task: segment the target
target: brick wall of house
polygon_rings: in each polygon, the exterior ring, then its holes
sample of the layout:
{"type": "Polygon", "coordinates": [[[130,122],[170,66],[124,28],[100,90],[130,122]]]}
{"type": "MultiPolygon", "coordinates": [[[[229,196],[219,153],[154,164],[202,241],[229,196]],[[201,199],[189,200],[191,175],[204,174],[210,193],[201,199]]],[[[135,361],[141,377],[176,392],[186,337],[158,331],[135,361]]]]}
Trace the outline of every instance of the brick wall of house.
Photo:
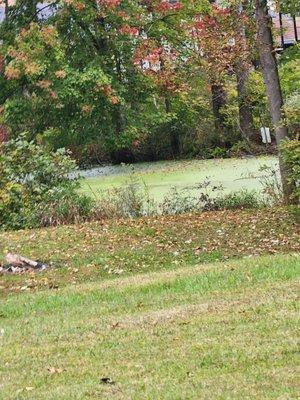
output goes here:
{"type": "Polygon", "coordinates": [[[290,45],[295,43],[297,37],[299,41],[300,39],[300,16],[296,16],[296,36],[295,34],[294,21],[293,17],[287,14],[282,15],[282,33],[281,31],[279,15],[277,14],[273,14],[272,16],[273,22],[273,24],[276,30],[277,35],[276,36],[276,42],[278,46],[282,46],[282,41],[281,36],[282,34],[284,44],[286,45],[290,45]]]}

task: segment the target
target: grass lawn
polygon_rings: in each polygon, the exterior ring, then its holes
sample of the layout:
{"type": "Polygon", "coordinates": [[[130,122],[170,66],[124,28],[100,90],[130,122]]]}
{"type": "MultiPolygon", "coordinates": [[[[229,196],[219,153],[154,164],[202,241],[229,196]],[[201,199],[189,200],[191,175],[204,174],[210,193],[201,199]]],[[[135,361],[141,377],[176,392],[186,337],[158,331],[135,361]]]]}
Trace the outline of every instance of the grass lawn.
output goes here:
{"type": "Polygon", "coordinates": [[[1,399],[10,400],[48,400],[121,399],[127,400],[156,399],[171,400],[194,399],[298,399],[300,386],[297,377],[297,350],[299,306],[298,302],[300,254],[260,256],[239,260],[177,268],[171,271],[153,272],[115,279],[70,285],[63,288],[11,295],[1,302],[0,309],[1,322],[0,337],[1,352],[0,375],[1,399]]]}
{"type": "Polygon", "coordinates": [[[289,207],[257,210],[232,211],[101,222],[36,230],[0,233],[0,252],[10,250],[32,258],[54,263],[52,268],[42,273],[0,276],[0,398],[7,400],[66,400],[105,399],[136,400],[147,399],[176,400],[191,399],[297,399],[299,394],[297,375],[297,329],[300,264],[300,232],[289,207]]]}
{"type": "Polygon", "coordinates": [[[46,288],[60,288],[66,285],[75,285],[89,281],[99,281],[103,279],[162,270],[171,270],[178,267],[188,267],[202,263],[267,254],[298,252],[300,248],[300,232],[289,208],[269,208],[269,209],[215,212],[149,218],[141,219],[98,222],[53,228],[0,233],[0,264],[2,254],[9,250],[31,258],[54,263],[54,267],[44,273],[19,275],[0,275],[0,296],[11,292],[30,291],[46,288]]]}
{"type": "Polygon", "coordinates": [[[99,191],[108,189],[112,187],[119,187],[125,184],[129,179],[134,168],[134,175],[136,179],[145,183],[149,189],[149,195],[157,201],[161,201],[171,188],[175,186],[179,189],[187,188],[191,188],[209,178],[213,185],[222,185],[226,192],[239,190],[245,188],[249,190],[258,190],[261,188],[260,177],[265,174],[258,170],[264,165],[277,170],[278,168],[278,161],[276,157],[252,157],[254,158],[234,159],[198,160],[180,161],[170,161],[136,164],[133,166],[115,166],[110,168],[106,167],[97,171],[100,176],[90,177],[82,183],[82,191],[85,193],[99,196],[99,191]]]}

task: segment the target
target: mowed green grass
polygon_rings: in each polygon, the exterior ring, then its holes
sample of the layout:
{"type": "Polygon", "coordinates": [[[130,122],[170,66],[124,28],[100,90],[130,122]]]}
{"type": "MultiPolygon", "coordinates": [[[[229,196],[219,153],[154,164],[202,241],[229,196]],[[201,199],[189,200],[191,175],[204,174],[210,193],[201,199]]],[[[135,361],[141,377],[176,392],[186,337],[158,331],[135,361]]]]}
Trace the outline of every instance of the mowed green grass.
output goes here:
{"type": "Polygon", "coordinates": [[[209,178],[213,186],[220,185],[224,187],[225,192],[236,191],[241,189],[258,190],[262,188],[260,178],[267,173],[260,171],[261,166],[266,166],[274,170],[278,170],[278,159],[275,157],[251,157],[253,158],[235,159],[194,160],[180,161],[170,161],[147,163],[135,164],[132,166],[119,166],[113,168],[113,173],[106,175],[102,175],[86,179],[82,183],[82,191],[93,196],[100,196],[102,191],[116,187],[120,187],[128,182],[132,176],[133,171],[136,180],[145,183],[148,189],[150,197],[157,201],[161,201],[165,195],[169,192],[172,187],[177,187],[179,190],[188,188],[195,193],[195,186],[209,178]]]}
{"type": "Polygon", "coordinates": [[[300,255],[294,253],[287,255],[257,256],[240,260],[201,265],[108,280],[72,285],[53,291],[48,290],[12,295],[1,301],[0,310],[1,325],[0,332],[1,355],[0,372],[0,398],[7,400],[49,400],[120,399],[129,400],[154,399],[171,400],[196,399],[299,399],[298,358],[299,287],[300,255]],[[103,383],[102,378],[110,378],[109,383],[103,383]]]}

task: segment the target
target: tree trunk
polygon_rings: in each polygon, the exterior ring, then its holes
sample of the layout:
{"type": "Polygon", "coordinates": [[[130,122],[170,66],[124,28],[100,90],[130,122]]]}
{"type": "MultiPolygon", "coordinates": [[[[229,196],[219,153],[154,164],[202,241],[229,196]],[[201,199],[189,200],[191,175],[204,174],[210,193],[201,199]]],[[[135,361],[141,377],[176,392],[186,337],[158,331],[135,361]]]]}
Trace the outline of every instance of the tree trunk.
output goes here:
{"type": "Polygon", "coordinates": [[[280,83],[276,58],[273,43],[271,27],[271,19],[268,12],[267,0],[256,0],[255,9],[257,28],[257,42],[259,50],[260,60],[262,68],[267,94],[272,122],[274,126],[277,145],[278,149],[280,169],[283,191],[286,202],[290,202],[292,193],[295,185],[289,181],[289,173],[288,168],[283,160],[280,148],[281,142],[288,137],[288,130],[283,121],[283,113],[282,109],[283,105],[283,98],[280,83]]]}
{"type": "MultiPolygon", "coordinates": [[[[4,124],[0,124],[0,144],[6,142],[8,139],[8,131],[4,124]]],[[[8,20],[8,16],[9,8],[8,0],[4,0],[4,22],[8,20]]],[[[0,55],[0,73],[3,74],[5,69],[5,59],[3,55],[0,55]]]]}
{"type": "MultiPolygon", "coordinates": [[[[180,145],[178,133],[177,129],[173,130],[171,125],[170,130],[171,128],[170,137],[170,141],[172,153],[173,157],[177,157],[180,152],[180,145]]],[[[171,113],[172,111],[172,105],[170,97],[167,94],[165,97],[165,107],[166,113],[171,113]]]]}
{"type": "MultiPolygon", "coordinates": [[[[116,135],[119,137],[124,130],[126,125],[126,122],[125,117],[123,111],[123,105],[119,103],[120,104],[117,104],[115,108],[116,112],[116,116],[115,120],[116,124],[116,135]]],[[[121,57],[119,54],[115,53],[115,63],[117,75],[118,80],[121,85],[123,80],[122,73],[121,57]]]]}
{"type": "Polygon", "coordinates": [[[214,121],[216,132],[220,137],[221,138],[221,142],[224,142],[227,128],[225,124],[225,119],[222,113],[222,108],[226,105],[227,101],[227,97],[226,92],[223,86],[219,84],[214,83],[213,82],[211,86],[212,98],[212,105],[214,117],[214,121]]]}
{"type": "Polygon", "coordinates": [[[247,90],[246,85],[248,77],[251,71],[251,67],[245,62],[238,62],[235,68],[235,73],[237,80],[238,103],[239,109],[239,126],[241,135],[246,141],[250,142],[255,135],[255,131],[253,121],[253,117],[251,108],[247,101],[247,90]]]}
{"type": "MultiPolygon", "coordinates": [[[[170,136],[170,142],[172,154],[173,157],[175,157],[179,154],[180,150],[178,132],[172,129],[172,125],[170,128],[171,129],[170,136]]],[[[164,97],[165,106],[165,110],[167,114],[171,113],[172,111],[172,105],[170,96],[167,92],[164,97]]],[[[160,55],[160,67],[161,71],[165,71],[165,62],[164,58],[160,55]]]]}
{"type": "MultiPolygon", "coordinates": [[[[116,138],[119,138],[127,127],[127,122],[125,113],[124,104],[119,103],[114,106],[114,110],[115,132],[116,138]]],[[[124,145],[124,147],[114,149],[111,155],[113,162],[118,163],[116,164],[123,163],[134,163],[135,159],[131,146],[124,145]]],[[[115,52],[115,66],[119,83],[121,84],[123,83],[122,68],[122,64],[121,55],[115,52]]]]}
{"type": "Polygon", "coordinates": [[[7,20],[8,16],[9,7],[8,0],[4,0],[5,11],[4,14],[4,19],[7,20]]]}
{"type": "Polygon", "coordinates": [[[251,72],[252,68],[251,64],[248,59],[248,55],[249,46],[248,46],[244,24],[242,22],[242,18],[245,11],[249,6],[249,0],[242,0],[237,9],[237,17],[240,22],[237,33],[240,38],[241,43],[242,47],[241,57],[238,57],[234,68],[235,73],[237,81],[238,102],[239,110],[239,126],[241,135],[246,141],[250,142],[253,138],[255,134],[252,111],[251,107],[247,100],[247,79],[251,72]]]}

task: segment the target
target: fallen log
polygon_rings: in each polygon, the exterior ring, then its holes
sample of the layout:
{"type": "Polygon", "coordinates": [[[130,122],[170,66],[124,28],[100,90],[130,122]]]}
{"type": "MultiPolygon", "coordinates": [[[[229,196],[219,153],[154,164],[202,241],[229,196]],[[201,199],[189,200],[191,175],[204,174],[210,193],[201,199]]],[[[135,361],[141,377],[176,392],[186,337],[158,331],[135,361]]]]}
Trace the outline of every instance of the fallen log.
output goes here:
{"type": "Polygon", "coordinates": [[[8,265],[15,268],[28,269],[44,270],[44,269],[48,268],[48,265],[41,263],[42,262],[32,260],[22,256],[18,254],[14,254],[9,252],[8,254],[7,252],[5,259],[8,265]]]}

